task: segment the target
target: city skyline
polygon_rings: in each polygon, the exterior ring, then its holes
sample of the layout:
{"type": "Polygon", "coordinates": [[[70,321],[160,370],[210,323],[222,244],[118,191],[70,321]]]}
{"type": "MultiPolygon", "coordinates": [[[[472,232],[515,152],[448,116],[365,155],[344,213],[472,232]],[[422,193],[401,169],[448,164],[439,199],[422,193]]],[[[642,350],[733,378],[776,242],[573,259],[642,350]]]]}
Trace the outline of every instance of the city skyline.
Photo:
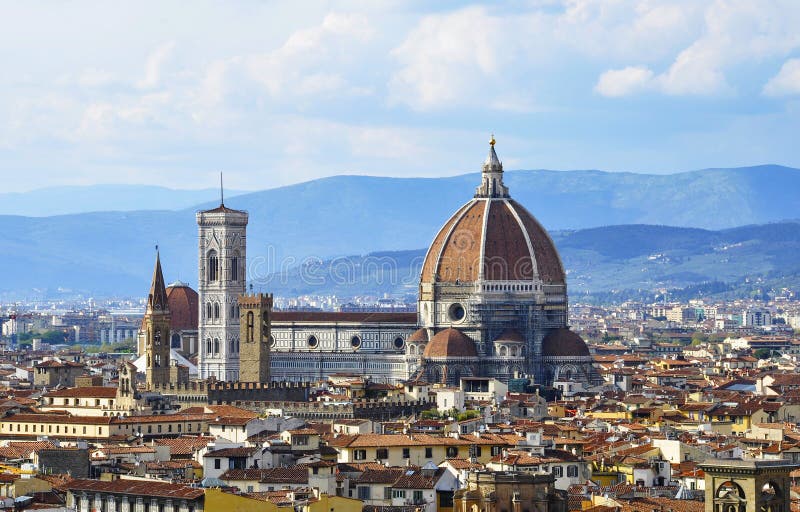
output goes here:
{"type": "Polygon", "coordinates": [[[0,22],[6,71],[0,83],[0,146],[5,154],[0,169],[6,191],[22,191],[47,186],[110,183],[153,184],[176,188],[208,188],[224,170],[228,187],[246,190],[264,189],[336,174],[433,177],[460,174],[474,170],[474,149],[494,132],[503,145],[506,169],[594,169],[659,173],[771,163],[800,167],[794,144],[800,88],[800,41],[793,29],[800,20],[800,6],[791,2],[741,1],[731,2],[541,2],[492,5],[401,3],[375,5],[311,3],[300,8],[244,1],[226,5],[198,4],[189,12],[177,4],[119,6],[90,3],[12,6],[0,22]]]}

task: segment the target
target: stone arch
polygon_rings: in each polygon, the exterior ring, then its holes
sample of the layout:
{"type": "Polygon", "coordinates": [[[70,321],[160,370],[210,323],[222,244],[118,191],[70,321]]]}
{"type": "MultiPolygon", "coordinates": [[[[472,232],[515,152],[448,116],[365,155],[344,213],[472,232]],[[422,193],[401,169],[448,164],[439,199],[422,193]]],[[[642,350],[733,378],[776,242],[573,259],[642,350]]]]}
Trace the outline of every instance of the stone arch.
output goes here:
{"type": "Polygon", "coordinates": [[[508,347],[504,345],[501,345],[499,349],[499,355],[502,357],[504,357],[508,355],[508,347]]]}
{"type": "Polygon", "coordinates": [[[219,277],[219,260],[217,250],[212,249],[207,252],[206,258],[207,262],[206,275],[208,281],[213,282],[217,281],[219,277]]]}

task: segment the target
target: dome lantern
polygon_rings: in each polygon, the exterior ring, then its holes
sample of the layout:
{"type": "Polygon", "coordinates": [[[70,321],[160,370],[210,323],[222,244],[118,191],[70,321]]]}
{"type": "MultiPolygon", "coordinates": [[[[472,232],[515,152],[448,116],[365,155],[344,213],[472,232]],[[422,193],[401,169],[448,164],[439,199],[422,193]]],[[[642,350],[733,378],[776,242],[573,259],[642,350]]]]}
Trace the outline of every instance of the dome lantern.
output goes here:
{"type": "Polygon", "coordinates": [[[482,167],[482,180],[481,184],[476,190],[475,198],[509,198],[508,188],[503,183],[503,166],[496,153],[495,148],[496,141],[493,134],[492,135],[489,143],[490,147],[489,153],[482,167]]]}

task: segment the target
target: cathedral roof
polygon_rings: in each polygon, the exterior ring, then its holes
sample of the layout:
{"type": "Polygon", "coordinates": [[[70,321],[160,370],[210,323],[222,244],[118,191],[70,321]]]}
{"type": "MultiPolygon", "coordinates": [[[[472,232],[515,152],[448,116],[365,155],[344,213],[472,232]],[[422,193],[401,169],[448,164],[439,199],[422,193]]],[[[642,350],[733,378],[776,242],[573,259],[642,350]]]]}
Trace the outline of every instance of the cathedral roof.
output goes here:
{"type": "Polygon", "coordinates": [[[502,342],[523,342],[525,341],[524,337],[520,331],[516,329],[506,329],[499,335],[495,341],[502,342]]]}
{"type": "Polygon", "coordinates": [[[590,356],[589,350],[583,339],[577,334],[567,328],[560,328],[552,331],[544,337],[542,342],[541,357],[573,357],[590,356]]]}
{"type": "Polygon", "coordinates": [[[168,307],[168,303],[166,290],[160,262],[160,256],[158,251],[150,290],[148,297],[147,308],[148,311],[169,311],[168,307]]]}
{"type": "Polygon", "coordinates": [[[198,296],[197,292],[184,283],[177,282],[170,285],[166,290],[168,307],[171,315],[170,326],[173,331],[181,330],[185,330],[189,331],[198,329],[198,296]]]}
{"type": "Polygon", "coordinates": [[[408,337],[407,342],[428,342],[429,338],[427,329],[422,328],[417,330],[408,337]]]}
{"type": "Polygon", "coordinates": [[[545,284],[565,284],[565,274],[556,248],[546,231],[528,211],[512,199],[474,199],[458,210],[436,236],[425,259],[421,278],[423,283],[443,282],[508,281],[541,279],[545,284]]]}
{"type": "Polygon", "coordinates": [[[460,208],[445,224],[434,239],[424,261],[421,278],[421,283],[461,283],[481,281],[531,281],[538,278],[545,284],[565,284],[565,274],[556,248],[546,230],[525,208],[508,196],[507,189],[502,182],[503,170],[492,144],[489,156],[483,166],[483,182],[475,198],[460,208]]]}
{"type": "Polygon", "coordinates": [[[426,346],[422,356],[426,358],[468,357],[478,357],[477,351],[473,340],[457,329],[453,328],[447,328],[434,335],[426,346]]]}

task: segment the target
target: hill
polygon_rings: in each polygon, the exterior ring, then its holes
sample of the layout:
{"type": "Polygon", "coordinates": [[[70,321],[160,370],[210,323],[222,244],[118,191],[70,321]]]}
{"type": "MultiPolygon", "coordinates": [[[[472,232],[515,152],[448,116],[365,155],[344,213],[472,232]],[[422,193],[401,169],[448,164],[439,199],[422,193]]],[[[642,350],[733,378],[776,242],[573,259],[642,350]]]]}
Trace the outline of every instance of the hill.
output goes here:
{"type": "MultiPolygon", "coordinates": [[[[575,258],[575,284],[586,282],[588,289],[611,289],[614,284],[582,263],[614,245],[621,251],[657,252],[658,242],[627,231],[605,232],[602,226],[622,224],[651,224],[719,230],[747,224],[762,224],[795,217],[800,209],[800,170],[776,166],[731,169],[714,169],[669,175],[651,175],[589,171],[513,171],[506,174],[511,193],[551,231],[567,230],[575,236],[558,241],[568,262],[570,250],[583,255],[578,239],[592,246],[585,259],[575,258]],[[624,236],[624,242],[614,242],[613,236],[624,236]]],[[[321,260],[338,255],[368,254],[377,251],[402,251],[412,247],[426,247],[445,220],[471,196],[478,181],[477,174],[437,179],[340,176],[237,196],[226,201],[227,206],[249,210],[248,250],[251,279],[262,283],[270,273],[284,273],[309,258],[321,260]]],[[[182,209],[120,212],[97,212],[44,217],[0,216],[0,229],[4,234],[0,255],[6,270],[0,278],[0,292],[17,297],[53,293],[59,288],[97,295],[146,294],[155,243],[160,245],[167,279],[180,279],[196,285],[196,229],[194,212],[199,208],[217,205],[213,202],[182,209]]],[[[636,261],[631,254],[621,254],[609,261],[636,261]]],[[[766,263],[757,262],[749,271],[757,273],[766,263]]],[[[798,257],[786,254],[783,259],[791,264],[798,257]]],[[[679,272],[694,272],[687,267],[679,272]]]]}
{"type": "MultiPolygon", "coordinates": [[[[719,231],[646,225],[624,225],[573,231],[555,231],[552,235],[567,270],[570,295],[577,300],[589,299],[616,300],[653,298],[667,290],[673,299],[688,295],[716,295],[743,296],[762,290],[787,286],[800,291],[800,259],[796,256],[800,250],[800,221],[771,224],[747,226],[719,231]]],[[[318,293],[344,295],[404,294],[413,301],[416,296],[418,278],[426,249],[397,252],[378,252],[365,255],[310,261],[257,282],[257,286],[284,296],[318,293]]]]}
{"type": "MultiPolygon", "coordinates": [[[[41,188],[27,192],[16,193],[12,192],[0,193],[0,215],[16,215],[40,217],[102,211],[169,210],[188,208],[202,202],[213,200],[219,197],[219,189],[213,188],[194,190],[181,190],[155,186],[131,185],[93,185],[89,186],[62,186],[41,188]]],[[[226,189],[226,197],[232,198],[242,192],[226,189]]]]}

